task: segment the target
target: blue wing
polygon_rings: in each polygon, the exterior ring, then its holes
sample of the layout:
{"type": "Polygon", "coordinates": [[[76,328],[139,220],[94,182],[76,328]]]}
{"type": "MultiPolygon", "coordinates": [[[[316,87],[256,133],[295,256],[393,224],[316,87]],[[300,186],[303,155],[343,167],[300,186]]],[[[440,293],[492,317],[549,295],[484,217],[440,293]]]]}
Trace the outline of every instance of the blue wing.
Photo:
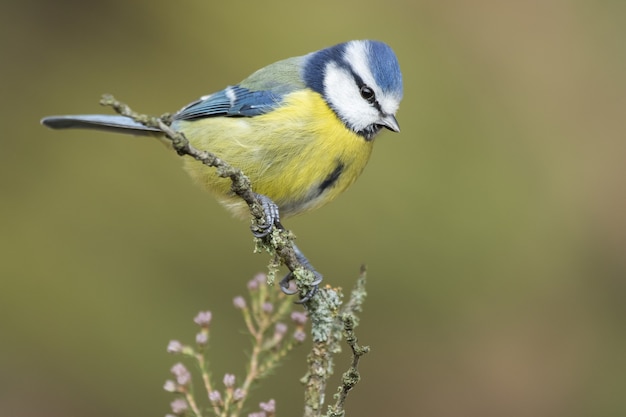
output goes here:
{"type": "Polygon", "coordinates": [[[200,118],[221,116],[234,117],[250,117],[260,115],[269,112],[278,106],[282,100],[283,92],[279,90],[267,90],[255,91],[239,86],[231,86],[219,92],[203,97],[197,101],[190,104],[179,111],[174,117],[177,120],[191,120],[200,118]]]}

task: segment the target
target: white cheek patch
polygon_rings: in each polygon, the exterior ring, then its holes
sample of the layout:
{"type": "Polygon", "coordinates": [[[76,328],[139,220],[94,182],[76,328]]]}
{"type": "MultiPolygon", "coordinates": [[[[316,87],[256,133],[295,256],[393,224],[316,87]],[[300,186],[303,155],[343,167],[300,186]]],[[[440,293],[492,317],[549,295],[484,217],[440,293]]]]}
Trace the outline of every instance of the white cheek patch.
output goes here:
{"type": "Polygon", "coordinates": [[[346,123],[354,130],[359,131],[364,129],[373,123],[378,119],[378,111],[366,102],[361,96],[358,88],[350,72],[331,61],[327,65],[325,69],[324,84],[324,89],[326,98],[342,120],[346,123]]]}

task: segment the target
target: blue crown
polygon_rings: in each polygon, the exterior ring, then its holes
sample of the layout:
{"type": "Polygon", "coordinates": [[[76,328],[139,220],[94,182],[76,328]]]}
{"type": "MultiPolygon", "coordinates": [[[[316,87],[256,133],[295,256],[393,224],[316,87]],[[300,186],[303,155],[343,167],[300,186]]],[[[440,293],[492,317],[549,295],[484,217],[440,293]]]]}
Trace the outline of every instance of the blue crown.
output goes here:
{"type": "Polygon", "coordinates": [[[362,41],[352,41],[336,45],[313,53],[308,56],[304,69],[303,78],[308,87],[324,95],[324,72],[326,67],[329,62],[333,62],[337,65],[353,73],[352,65],[347,61],[345,52],[348,45],[357,42],[364,44],[369,67],[378,85],[385,93],[396,97],[398,100],[402,98],[403,92],[403,88],[402,77],[396,55],[390,47],[384,43],[377,41],[366,40],[362,41]]]}

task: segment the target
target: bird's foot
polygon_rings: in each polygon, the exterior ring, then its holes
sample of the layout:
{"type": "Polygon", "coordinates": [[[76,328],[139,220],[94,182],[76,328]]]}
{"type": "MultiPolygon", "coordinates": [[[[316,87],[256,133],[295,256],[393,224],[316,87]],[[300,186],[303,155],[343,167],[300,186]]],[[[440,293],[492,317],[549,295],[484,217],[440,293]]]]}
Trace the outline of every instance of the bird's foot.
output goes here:
{"type": "Polygon", "coordinates": [[[260,194],[256,194],[256,195],[260,202],[264,211],[265,221],[262,226],[255,225],[251,226],[252,234],[257,238],[264,238],[272,232],[275,226],[281,228],[279,210],[277,205],[267,196],[260,194]]]}
{"type": "MultiPolygon", "coordinates": [[[[319,285],[322,281],[323,277],[320,273],[316,271],[308,260],[295,244],[292,245],[299,262],[308,270],[312,272],[315,277],[314,281],[309,284],[309,289],[303,297],[296,301],[297,304],[302,304],[307,302],[317,293],[319,285]]],[[[299,291],[296,289],[291,289],[290,284],[295,278],[293,271],[287,274],[279,283],[281,290],[288,295],[293,295],[299,291]]]]}
{"type": "MultiPolygon", "coordinates": [[[[279,229],[284,229],[280,222],[279,207],[268,197],[261,194],[256,194],[262,206],[264,212],[265,220],[263,226],[253,225],[251,229],[254,236],[261,239],[267,236],[273,231],[275,227],[279,229]]],[[[315,278],[309,285],[309,289],[304,296],[295,302],[301,304],[307,302],[317,293],[319,284],[321,283],[323,278],[321,274],[315,270],[308,260],[295,244],[292,243],[296,258],[301,265],[307,270],[312,272],[315,278]]],[[[289,285],[295,278],[293,271],[290,271],[279,283],[282,292],[288,295],[292,295],[297,293],[298,289],[292,290],[289,285]]]]}

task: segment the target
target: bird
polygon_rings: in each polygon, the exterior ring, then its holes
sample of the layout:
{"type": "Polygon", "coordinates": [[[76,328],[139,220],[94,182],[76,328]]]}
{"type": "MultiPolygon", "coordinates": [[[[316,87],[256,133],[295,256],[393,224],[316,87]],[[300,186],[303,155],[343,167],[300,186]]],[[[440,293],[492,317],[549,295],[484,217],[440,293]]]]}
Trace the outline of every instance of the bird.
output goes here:
{"type": "MultiPolygon", "coordinates": [[[[211,152],[248,176],[253,190],[262,200],[270,224],[276,223],[278,219],[301,214],[318,208],[333,200],[355,182],[365,167],[371,155],[375,138],[383,128],[395,132],[401,131],[396,116],[403,94],[403,81],[398,60],[392,48],[385,43],[374,40],[351,40],[304,55],[281,60],[259,69],[241,82],[200,98],[173,114],[171,126],[174,130],[182,132],[194,147],[211,152]]],[[[135,135],[159,136],[163,133],[157,129],[145,126],[128,117],[117,115],[88,114],[78,115],[49,116],[42,119],[41,124],[54,129],[78,128],[102,130],[135,135]]],[[[184,157],[183,166],[193,180],[210,192],[238,218],[249,217],[249,209],[243,201],[232,193],[229,180],[218,176],[216,171],[189,157],[184,157]]]]}

